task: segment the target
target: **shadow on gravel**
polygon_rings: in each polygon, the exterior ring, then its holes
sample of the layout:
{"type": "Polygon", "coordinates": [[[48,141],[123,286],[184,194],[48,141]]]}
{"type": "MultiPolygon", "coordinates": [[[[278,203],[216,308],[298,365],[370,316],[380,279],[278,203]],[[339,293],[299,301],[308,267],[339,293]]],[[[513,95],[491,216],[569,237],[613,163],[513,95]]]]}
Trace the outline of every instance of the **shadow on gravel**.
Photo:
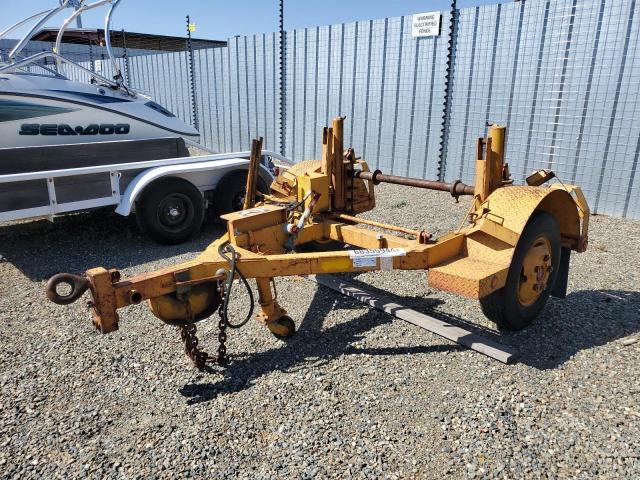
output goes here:
{"type": "MultiPolygon", "coordinates": [[[[353,282],[374,293],[390,297],[396,302],[519,349],[518,362],[539,369],[555,369],[581,351],[602,345],[640,331],[640,292],[610,290],[573,292],[564,300],[552,299],[533,325],[521,332],[496,332],[433,308],[445,303],[438,299],[430,299],[392,295],[351,278],[353,282]]],[[[376,310],[322,331],[323,318],[333,309],[349,309],[360,304],[355,300],[340,296],[329,289],[320,286],[296,334],[284,346],[259,353],[236,357],[222,373],[225,378],[213,383],[187,384],[180,391],[190,405],[210,401],[220,395],[240,391],[250,387],[256,379],[275,370],[291,372],[300,366],[312,364],[316,366],[328,363],[333,359],[347,354],[396,355],[459,351],[465,348],[443,339],[443,344],[431,346],[375,348],[357,349],[349,344],[362,338],[367,331],[392,321],[392,317],[376,310]]],[[[331,385],[319,384],[318,388],[330,389],[331,385]]],[[[209,371],[218,374],[218,369],[209,371]]]]}
{"type": "Polygon", "coordinates": [[[344,274],[345,278],[359,287],[377,296],[383,296],[407,307],[462,328],[468,329],[474,333],[520,350],[516,361],[542,370],[558,368],[580,351],[603,345],[624,337],[640,332],[640,291],[600,290],[583,290],[569,293],[564,300],[551,298],[544,310],[531,326],[520,332],[492,330],[437,308],[447,303],[439,299],[394,295],[358,280],[355,274],[344,274]]]}
{"type": "MultiPolygon", "coordinates": [[[[251,387],[255,380],[274,371],[295,372],[297,367],[323,365],[340,356],[355,354],[380,355],[399,355],[423,353],[432,353],[461,350],[463,348],[453,344],[431,346],[366,348],[360,349],[350,344],[363,338],[364,334],[378,326],[391,322],[393,317],[373,310],[363,315],[325,330],[322,327],[325,316],[332,310],[353,308],[357,301],[328,294],[331,290],[320,287],[313,299],[310,306],[295,335],[280,347],[255,354],[234,357],[228,367],[220,372],[212,367],[210,373],[222,373],[224,378],[214,383],[190,383],[181,388],[179,393],[188,398],[187,403],[194,404],[211,401],[220,395],[237,392],[251,387]]],[[[318,389],[328,390],[332,388],[331,384],[318,382],[318,389]]]]}
{"type": "Polygon", "coordinates": [[[542,314],[531,327],[522,332],[510,334],[511,344],[517,345],[521,353],[520,362],[539,369],[552,369],[562,365],[580,351],[604,345],[640,331],[640,291],[604,290],[582,290],[568,294],[565,300],[552,299],[542,314]]]}
{"type": "Polygon", "coordinates": [[[97,266],[125,268],[161,259],[186,253],[198,254],[223,231],[222,227],[209,219],[199,235],[190,241],[180,245],[170,246],[159,245],[141,234],[136,224],[134,216],[124,217],[118,215],[110,209],[102,209],[58,218],[52,223],[45,219],[6,225],[0,225],[0,255],[3,260],[12,264],[33,282],[47,279],[54,274],[61,272],[78,273],[97,266]]]}

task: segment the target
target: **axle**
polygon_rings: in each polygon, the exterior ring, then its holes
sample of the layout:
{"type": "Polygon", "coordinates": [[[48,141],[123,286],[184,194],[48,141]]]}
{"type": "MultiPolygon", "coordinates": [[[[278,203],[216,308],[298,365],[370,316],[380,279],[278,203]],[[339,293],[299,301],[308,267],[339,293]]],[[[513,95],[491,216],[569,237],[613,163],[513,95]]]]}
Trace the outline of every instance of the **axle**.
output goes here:
{"type": "Polygon", "coordinates": [[[167,324],[179,327],[186,351],[200,369],[208,358],[198,347],[195,323],[220,312],[218,361],[224,360],[226,329],[244,325],[249,315],[240,323],[230,322],[226,310],[234,279],[239,278],[250,292],[246,279],[256,279],[260,312],[255,317],[280,339],[295,333],[295,324],[278,302],[274,278],[318,274],[402,270],[429,270],[429,286],[480,300],[487,316],[501,326],[520,329],[529,324],[541,310],[549,295],[564,296],[568,279],[569,250],[583,251],[587,241],[588,207],[579,187],[563,185],[541,186],[550,174],[532,176],[529,185],[513,186],[504,159],[505,127],[493,125],[486,140],[478,138],[475,161],[476,177],[473,187],[459,180],[451,183],[410,178],[369,171],[366,161],[356,157],[352,149],[343,152],[343,118],[336,118],[323,132],[322,158],[297,164],[276,178],[263,202],[254,205],[261,145],[261,140],[254,141],[248,175],[245,210],[222,215],[228,229],[197,258],[175,266],[122,280],[116,269],[93,268],[84,275],[57,274],[47,283],[47,297],[64,306],[90,291],[95,326],[104,334],[119,328],[118,309],[147,300],[152,313],[167,324]],[[453,196],[474,195],[469,224],[434,240],[428,232],[383,223],[359,216],[375,208],[374,185],[383,182],[449,192],[453,196]],[[333,249],[332,244],[351,247],[333,249]]]}
{"type": "Polygon", "coordinates": [[[433,190],[450,192],[452,196],[457,197],[463,195],[474,195],[474,187],[465,184],[459,180],[452,183],[419,179],[414,178],[383,174],[379,169],[372,172],[353,171],[352,177],[371,181],[376,185],[380,183],[388,183],[433,190]]]}

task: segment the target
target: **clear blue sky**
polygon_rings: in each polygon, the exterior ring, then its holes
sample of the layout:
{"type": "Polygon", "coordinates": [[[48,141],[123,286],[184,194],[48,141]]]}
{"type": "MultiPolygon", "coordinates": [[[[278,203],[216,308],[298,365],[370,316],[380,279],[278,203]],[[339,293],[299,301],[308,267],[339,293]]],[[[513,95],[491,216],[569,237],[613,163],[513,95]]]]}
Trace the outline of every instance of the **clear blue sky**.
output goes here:
{"type": "MultiPolygon", "coordinates": [[[[182,36],[185,32],[185,15],[190,14],[197,27],[194,37],[224,40],[232,36],[277,31],[278,27],[278,0],[123,0],[114,15],[114,29],[124,29],[130,31],[182,36]]],[[[320,1],[298,0],[285,0],[285,28],[289,29],[403,15],[449,9],[449,0],[326,0],[320,1]]],[[[32,14],[56,6],[58,0],[0,0],[4,4],[0,18],[0,30],[32,14]]],[[[102,26],[105,10],[98,9],[85,15],[83,19],[84,26],[97,28],[102,26]]],[[[459,8],[484,4],[498,3],[505,0],[459,0],[459,8]]],[[[60,26],[65,15],[61,14],[47,26],[60,26]]]]}

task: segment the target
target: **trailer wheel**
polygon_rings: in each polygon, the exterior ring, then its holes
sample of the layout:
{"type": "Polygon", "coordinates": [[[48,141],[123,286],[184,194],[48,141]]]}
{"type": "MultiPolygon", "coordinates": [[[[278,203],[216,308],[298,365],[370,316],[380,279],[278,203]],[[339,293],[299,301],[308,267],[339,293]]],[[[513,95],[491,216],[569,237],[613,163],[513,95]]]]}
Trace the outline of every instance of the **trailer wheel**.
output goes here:
{"type": "Polygon", "coordinates": [[[274,322],[275,325],[270,324],[268,326],[275,337],[281,340],[284,340],[294,335],[296,330],[295,327],[295,322],[289,316],[285,315],[280,318],[274,322]]]}
{"type": "MultiPolygon", "coordinates": [[[[214,207],[218,216],[237,211],[242,210],[246,194],[247,171],[243,170],[233,172],[227,175],[220,180],[214,194],[214,207]]],[[[262,178],[258,176],[257,189],[263,193],[269,193],[269,187],[262,178]]],[[[259,200],[258,195],[255,200],[259,200]]]]}
{"type": "Polygon", "coordinates": [[[202,194],[194,185],[185,180],[177,178],[171,178],[161,180],[151,185],[136,204],[136,220],[141,230],[152,239],[161,244],[170,245],[182,243],[192,237],[200,228],[204,219],[204,202],[202,194]]]}
{"type": "Polygon", "coordinates": [[[540,212],[529,221],[516,247],[505,286],[480,300],[482,310],[486,317],[496,323],[498,327],[513,330],[521,330],[529,325],[545,306],[557,277],[561,252],[561,243],[559,227],[554,217],[546,212],[540,212]]]}

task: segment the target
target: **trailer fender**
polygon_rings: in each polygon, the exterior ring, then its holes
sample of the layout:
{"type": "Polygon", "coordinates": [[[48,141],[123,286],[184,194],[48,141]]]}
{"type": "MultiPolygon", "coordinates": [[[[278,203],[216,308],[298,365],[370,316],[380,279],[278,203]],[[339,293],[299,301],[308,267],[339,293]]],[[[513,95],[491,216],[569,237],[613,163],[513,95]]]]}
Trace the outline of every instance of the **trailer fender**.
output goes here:
{"type": "Polygon", "coordinates": [[[171,176],[180,177],[191,174],[209,171],[220,170],[222,175],[228,170],[238,168],[248,168],[249,163],[247,159],[237,158],[232,159],[218,160],[207,162],[201,162],[190,164],[171,165],[147,169],[140,173],[131,181],[122,195],[120,203],[115,211],[120,215],[127,216],[131,213],[133,206],[144,190],[148,186],[160,178],[171,176]]]}
{"type": "MultiPolygon", "coordinates": [[[[571,248],[577,249],[580,237],[580,217],[576,203],[567,191],[554,188],[540,187],[509,186],[498,189],[491,194],[478,210],[479,217],[471,227],[464,231],[464,240],[460,247],[460,255],[431,269],[429,275],[429,285],[440,290],[450,291],[469,298],[480,299],[504,287],[515,250],[526,226],[536,212],[545,211],[554,216],[559,226],[563,245],[562,256],[569,255],[571,248]]],[[[563,275],[568,275],[568,268],[562,269],[558,277],[559,285],[557,296],[562,296],[563,275]]],[[[560,267],[568,265],[567,258],[561,258],[560,267]]]]}
{"type": "Polygon", "coordinates": [[[516,186],[511,186],[498,189],[491,194],[483,205],[484,216],[488,219],[517,234],[519,238],[534,213],[538,211],[544,211],[553,215],[558,223],[563,242],[574,249],[578,249],[578,243],[581,236],[580,213],[576,202],[567,191],[559,188],[516,186]]]}
{"type": "MultiPolygon", "coordinates": [[[[581,233],[581,213],[579,204],[567,190],[557,188],[513,186],[496,190],[487,200],[483,206],[485,218],[500,225],[500,230],[515,233],[513,239],[516,241],[508,242],[515,248],[509,249],[508,260],[510,265],[518,243],[527,225],[537,212],[545,212],[550,214],[554,217],[558,224],[562,241],[560,267],[556,280],[556,285],[552,292],[553,296],[564,298],[566,294],[566,287],[568,280],[568,267],[571,250],[582,250],[586,242],[586,231],[581,233]]],[[[490,288],[484,288],[484,296],[503,287],[505,283],[507,271],[503,271],[503,275],[498,276],[498,282],[493,283],[490,288]]],[[[484,231],[491,234],[489,230],[484,231]]]]}

